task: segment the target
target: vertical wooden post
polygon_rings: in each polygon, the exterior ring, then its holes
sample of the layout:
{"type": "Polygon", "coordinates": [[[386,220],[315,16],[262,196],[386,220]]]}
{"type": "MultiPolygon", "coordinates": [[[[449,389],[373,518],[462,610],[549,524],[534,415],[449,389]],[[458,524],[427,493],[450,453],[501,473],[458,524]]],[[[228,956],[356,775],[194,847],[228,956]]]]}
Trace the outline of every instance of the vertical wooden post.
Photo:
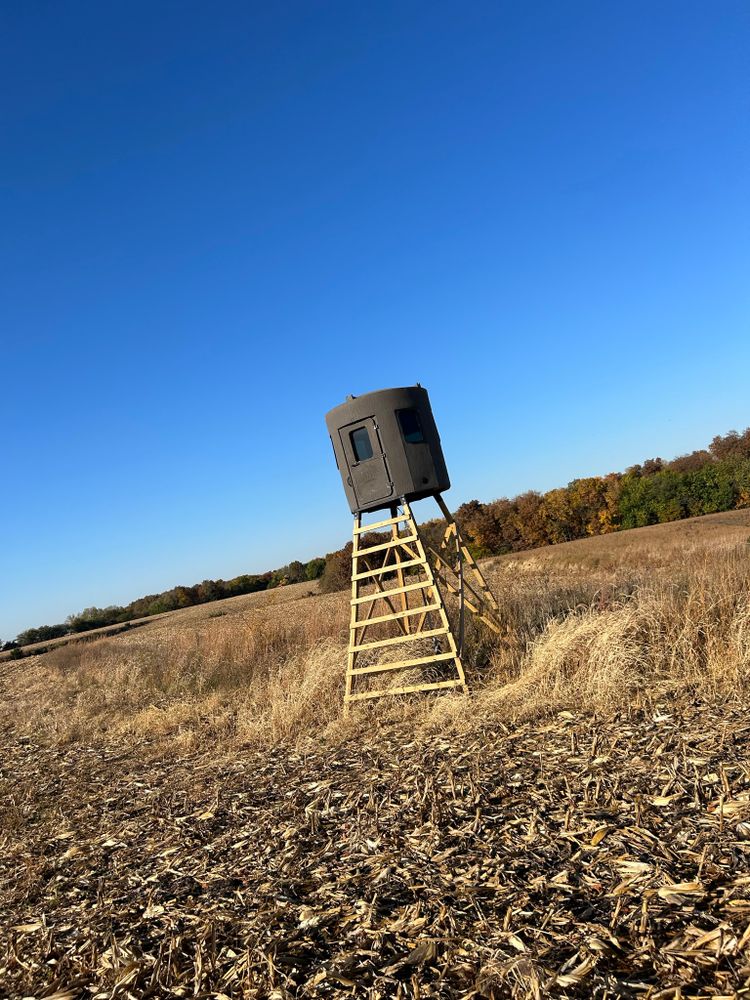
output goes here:
{"type": "Polygon", "coordinates": [[[353,673],[355,658],[355,654],[353,650],[357,643],[357,631],[356,627],[358,608],[357,600],[359,596],[358,562],[359,540],[361,524],[361,514],[355,514],[353,537],[351,583],[350,630],[345,689],[344,712],[348,714],[353,687],[353,673]]]}
{"type": "MultiPolygon", "coordinates": [[[[396,545],[394,550],[397,567],[397,576],[398,586],[401,590],[400,601],[403,612],[408,610],[408,598],[407,593],[403,591],[404,583],[404,573],[401,567],[401,557],[400,546],[396,545]]],[[[395,520],[391,527],[391,536],[392,540],[398,540],[399,534],[399,525],[395,520]]],[[[403,620],[404,629],[407,634],[410,632],[409,618],[406,616],[403,620]]],[[[390,508],[391,517],[395,519],[398,513],[398,508],[394,506],[390,508]]]]}

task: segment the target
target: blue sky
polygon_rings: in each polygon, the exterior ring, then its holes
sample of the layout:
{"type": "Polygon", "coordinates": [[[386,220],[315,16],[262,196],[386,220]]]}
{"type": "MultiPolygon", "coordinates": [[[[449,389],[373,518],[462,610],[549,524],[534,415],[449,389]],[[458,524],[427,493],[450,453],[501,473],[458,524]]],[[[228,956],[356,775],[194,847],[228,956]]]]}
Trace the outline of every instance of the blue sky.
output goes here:
{"type": "Polygon", "coordinates": [[[749,8],[741,2],[697,3],[657,3],[126,3],[6,4],[0,12],[0,231],[3,489],[0,493],[0,636],[182,583],[263,570],[335,549],[348,538],[351,522],[322,417],[348,394],[419,381],[429,389],[454,486],[448,504],[553,487],[581,475],[606,473],[656,454],[668,457],[705,444],[714,434],[750,424],[748,393],[750,287],[749,8]]]}

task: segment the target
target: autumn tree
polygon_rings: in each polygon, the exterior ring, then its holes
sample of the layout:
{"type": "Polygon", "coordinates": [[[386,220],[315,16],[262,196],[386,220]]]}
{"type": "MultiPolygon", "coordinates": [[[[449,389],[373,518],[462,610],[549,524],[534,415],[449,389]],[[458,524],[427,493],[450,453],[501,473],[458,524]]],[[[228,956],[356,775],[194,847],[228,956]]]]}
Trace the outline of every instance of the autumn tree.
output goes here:
{"type": "Polygon", "coordinates": [[[328,554],[325,558],[325,567],[320,579],[320,591],[325,594],[347,588],[351,580],[351,560],[353,547],[352,542],[348,542],[343,548],[328,554]]]}
{"type": "Polygon", "coordinates": [[[501,546],[501,534],[499,526],[490,508],[476,500],[472,500],[468,503],[461,505],[455,513],[455,518],[458,523],[462,534],[472,553],[476,558],[497,553],[501,546]]]}
{"type": "Polygon", "coordinates": [[[549,544],[549,539],[545,529],[542,511],[542,495],[535,491],[529,491],[518,496],[515,500],[515,523],[523,549],[549,544]]]}

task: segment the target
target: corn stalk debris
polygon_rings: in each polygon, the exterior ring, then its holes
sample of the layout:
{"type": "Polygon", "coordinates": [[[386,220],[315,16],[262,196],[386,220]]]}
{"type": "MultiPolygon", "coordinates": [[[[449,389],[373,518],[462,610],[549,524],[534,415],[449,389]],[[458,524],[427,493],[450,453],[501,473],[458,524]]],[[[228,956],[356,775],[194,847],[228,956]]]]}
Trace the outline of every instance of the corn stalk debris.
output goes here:
{"type": "Polygon", "coordinates": [[[55,746],[18,734],[6,719],[0,737],[0,996],[78,1000],[157,997],[252,998],[360,997],[364,998],[641,997],[651,1000],[750,996],[750,725],[745,706],[686,704],[604,718],[570,712],[518,727],[495,724],[471,735],[411,733],[401,723],[360,730],[339,743],[225,750],[209,745],[181,757],[148,740],[55,746]]]}

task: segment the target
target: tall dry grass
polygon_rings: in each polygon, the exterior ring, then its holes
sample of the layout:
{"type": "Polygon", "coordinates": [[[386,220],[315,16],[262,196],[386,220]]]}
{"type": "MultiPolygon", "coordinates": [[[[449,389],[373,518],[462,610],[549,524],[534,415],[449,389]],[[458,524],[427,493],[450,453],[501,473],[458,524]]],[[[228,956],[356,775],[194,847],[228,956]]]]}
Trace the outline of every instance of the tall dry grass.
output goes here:
{"type": "Polygon", "coordinates": [[[40,657],[19,662],[25,670],[6,670],[6,687],[18,709],[17,722],[61,740],[71,741],[102,734],[130,734],[155,737],[176,736],[189,743],[197,736],[235,734],[242,731],[247,737],[281,739],[303,726],[302,717],[316,715],[322,722],[337,715],[339,674],[334,668],[344,655],[348,610],[345,595],[335,595],[261,609],[249,615],[207,616],[196,624],[184,621],[147,632],[67,645],[40,657]]]}
{"type": "MultiPolygon", "coordinates": [[[[511,641],[495,650],[485,684],[471,704],[457,713],[473,719],[530,717],[542,711],[587,707],[603,712],[651,702],[685,693],[712,700],[746,696],[750,685],[750,550],[746,544],[732,544],[711,552],[699,548],[657,571],[633,570],[608,579],[604,572],[588,576],[589,596],[551,614],[558,592],[545,576],[547,616],[534,614],[540,605],[529,598],[520,601],[519,587],[514,585],[516,625],[511,641]]],[[[536,585],[532,577],[523,589],[530,590],[536,585]]]]}
{"type": "Polygon", "coordinates": [[[497,560],[487,568],[509,635],[498,642],[470,620],[465,654],[472,696],[385,700],[355,713],[349,723],[343,722],[341,708],[348,622],[348,594],[312,597],[239,615],[225,615],[72,646],[6,667],[4,685],[19,726],[41,730],[60,741],[91,738],[101,734],[193,742],[206,738],[265,743],[344,733],[377,717],[410,719],[416,726],[481,726],[568,708],[607,711],[688,695],[715,699],[747,696],[750,672],[750,548],[731,539],[708,547],[690,539],[665,554],[635,549],[612,565],[593,562],[584,542],[576,559],[551,552],[542,560],[497,560]]]}

